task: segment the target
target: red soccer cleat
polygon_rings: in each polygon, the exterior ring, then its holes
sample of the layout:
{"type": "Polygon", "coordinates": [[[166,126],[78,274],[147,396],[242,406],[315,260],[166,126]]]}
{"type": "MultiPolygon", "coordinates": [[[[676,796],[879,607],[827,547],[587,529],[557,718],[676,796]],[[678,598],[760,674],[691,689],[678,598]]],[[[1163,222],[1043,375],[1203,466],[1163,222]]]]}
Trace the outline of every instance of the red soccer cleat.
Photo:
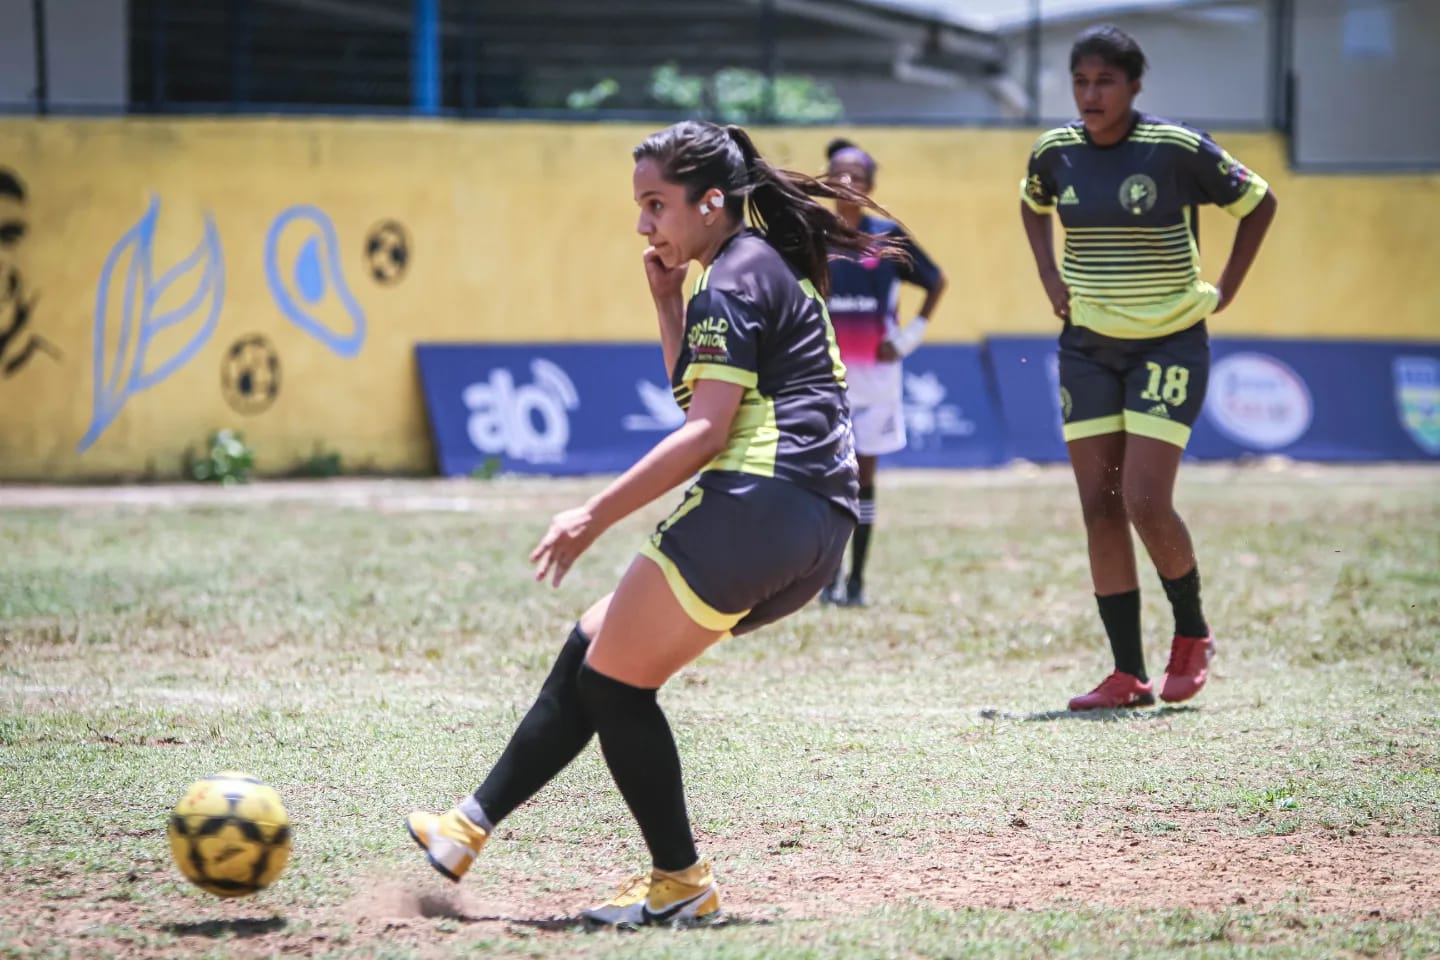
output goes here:
{"type": "Polygon", "coordinates": [[[1215,653],[1215,642],[1212,635],[1202,638],[1187,638],[1176,635],[1173,639],[1170,658],[1166,668],[1160,695],[1163,700],[1170,703],[1184,702],[1195,696],[1205,686],[1209,662],[1215,653]]]}
{"type": "Polygon", "coordinates": [[[1152,683],[1143,682],[1134,676],[1117,670],[1109,675],[1092,692],[1070,699],[1068,706],[1071,711],[1126,708],[1153,705],[1155,701],[1152,683]]]}

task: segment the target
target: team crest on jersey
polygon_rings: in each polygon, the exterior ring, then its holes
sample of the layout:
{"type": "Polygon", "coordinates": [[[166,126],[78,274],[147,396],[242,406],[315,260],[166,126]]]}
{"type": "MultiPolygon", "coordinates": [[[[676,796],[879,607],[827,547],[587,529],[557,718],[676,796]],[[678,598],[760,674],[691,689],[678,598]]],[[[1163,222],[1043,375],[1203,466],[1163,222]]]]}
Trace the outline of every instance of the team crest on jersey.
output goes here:
{"type": "Polygon", "coordinates": [[[1393,372],[1396,402],[1402,425],[1413,440],[1430,455],[1440,455],[1440,360],[1431,357],[1399,356],[1393,359],[1393,372]]]}
{"type": "Polygon", "coordinates": [[[1135,174],[1126,178],[1119,191],[1119,198],[1123,207],[1134,215],[1142,215],[1148,212],[1154,207],[1157,197],[1157,186],[1153,179],[1143,174],[1135,174]]]}

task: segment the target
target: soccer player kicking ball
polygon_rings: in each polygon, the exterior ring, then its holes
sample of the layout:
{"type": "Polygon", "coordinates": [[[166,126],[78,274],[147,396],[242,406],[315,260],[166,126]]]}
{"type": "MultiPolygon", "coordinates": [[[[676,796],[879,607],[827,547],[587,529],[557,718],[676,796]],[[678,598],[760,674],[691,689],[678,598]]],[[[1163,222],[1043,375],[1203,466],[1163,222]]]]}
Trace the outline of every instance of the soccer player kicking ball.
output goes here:
{"type": "Polygon", "coordinates": [[[878,242],[837,219],[815,196],[862,200],[851,192],[770,167],[741,128],[687,121],[658,132],[634,149],[633,195],[640,208],[638,231],[650,241],[643,262],[657,311],[665,363],[687,421],[585,505],[557,514],[533,555],[537,579],[561,580],[579,556],[610,526],[700,472],[683,501],[642,547],[614,592],[588,609],[570,634],[531,708],[479,789],[444,814],[411,813],[407,828],[439,872],[456,881],[466,873],[497,825],[559,773],[597,735],[606,764],[639,826],[654,867],[625,885],[614,899],[582,915],[597,924],[707,923],[719,918],[719,897],[709,864],[698,856],[689,821],[677,747],[657,698],[658,688],[716,641],[775,621],[806,605],[834,576],[856,521],[856,466],[844,381],[825,307],[828,246],[861,251],[878,242]],[[691,260],[704,268],[687,309],[681,288],[691,260]]]}
{"type": "Polygon", "coordinates": [[[1049,131],[1036,142],[1022,186],[1022,219],[1046,293],[1063,325],[1058,341],[1063,432],[1082,503],[1094,589],[1116,668],[1095,689],[1068,702],[1071,710],[1144,706],[1156,702],[1143,657],[1138,579],[1130,526],[1134,525],[1159,575],[1174,612],[1175,630],[1160,696],[1166,702],[1188,701],[1203,688],[1216,643],[1202,613],[1198,565],[1189,533],[1172,502],[1180,460],[1205,395],[1211,357],[1205,318],[1232,303],[1260,247],[1278,205],[1265,180],[1239,163],[1202,132],[1133,110],[1146,60],[1134,38],[1108,24],[1083,31],[1071,49],[1072,92],[1082,119],[1049,131]],[[1231,254],[1216,286],[1199,279],[1196,206],[1212,202],[1239,219],[1231,254]],[[1056,268],[1049,214],[1057,211],[1065,230],[1064,267],[1056,268]]]}

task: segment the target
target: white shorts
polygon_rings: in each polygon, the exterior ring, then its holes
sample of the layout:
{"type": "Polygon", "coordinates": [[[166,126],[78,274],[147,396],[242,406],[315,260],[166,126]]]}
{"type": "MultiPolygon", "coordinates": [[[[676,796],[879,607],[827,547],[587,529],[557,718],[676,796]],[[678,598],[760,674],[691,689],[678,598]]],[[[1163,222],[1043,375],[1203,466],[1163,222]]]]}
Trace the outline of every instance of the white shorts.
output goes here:
{"type": "Polygon", "coordinates": [[[901,362],[851,366],[847,368],[848,395],[850,403],[856,453],[861,456],[879,456],[900,451],[907,446],[903,404],[903,378],[901,362]]]}

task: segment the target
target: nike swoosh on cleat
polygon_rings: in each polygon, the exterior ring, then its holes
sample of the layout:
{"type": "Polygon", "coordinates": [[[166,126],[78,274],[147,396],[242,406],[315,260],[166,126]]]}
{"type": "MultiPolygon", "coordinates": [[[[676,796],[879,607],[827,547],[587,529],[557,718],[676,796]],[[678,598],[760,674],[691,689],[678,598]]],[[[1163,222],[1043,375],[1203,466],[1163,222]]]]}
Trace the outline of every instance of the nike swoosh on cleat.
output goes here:
{"type": "Polygon", "coordinates": [[[695,896],[679,902],[659,912],[652,911],[646,903],[642,908],[642,914],[647,923],[657,922],[662,923],[674,917],[686,907],[702,901],[714,891],[714,885],[707,887],[695,896]]]}

